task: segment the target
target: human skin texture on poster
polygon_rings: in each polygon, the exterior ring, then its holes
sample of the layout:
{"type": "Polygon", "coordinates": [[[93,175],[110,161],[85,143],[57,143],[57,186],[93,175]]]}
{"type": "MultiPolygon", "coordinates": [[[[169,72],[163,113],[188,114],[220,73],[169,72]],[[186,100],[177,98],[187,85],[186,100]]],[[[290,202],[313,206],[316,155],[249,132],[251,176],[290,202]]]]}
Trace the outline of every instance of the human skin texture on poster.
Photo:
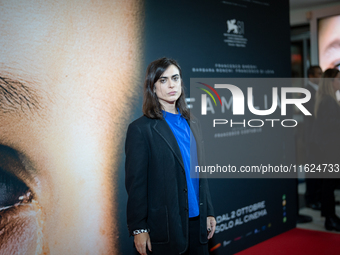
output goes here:
{"type": "Polygon", "coordinates": [[[0,254],[115,254],[117,245],[116,199],[115,186],[113,179],[118,163],[123,135],[125,131],[131,109],[131,101],[134,97],[134,86],[138,85],[137,79],[140,75],[140,4],[133,0],[121,1],[78,1],[74,0],[46,1],[37,1],[31,0],[13,1],[7,0],[0,3],[0,231],[0,254]]]}
{"type": "Polygon", "coordinates": [[[340,15],[336,15],[338,16],[334,16],[320,20],[319,25],[319,32],[318,36],[319,48],[319,59],[320,67],[324,70],[331,68],[335,68],[340,69],[340,15]]]}

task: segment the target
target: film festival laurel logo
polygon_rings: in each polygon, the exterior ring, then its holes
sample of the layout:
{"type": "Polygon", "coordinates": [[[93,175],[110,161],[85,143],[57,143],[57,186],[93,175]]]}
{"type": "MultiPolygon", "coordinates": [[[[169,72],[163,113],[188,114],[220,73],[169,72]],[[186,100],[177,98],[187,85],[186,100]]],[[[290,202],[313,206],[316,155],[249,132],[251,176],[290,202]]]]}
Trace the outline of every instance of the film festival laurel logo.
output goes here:
{"type": "MultiPolygon", "coordinates": [[[[311,116],[312,114],[307,110],[303,104],[307,103],[311,98],[311,93],[307,89],[298,87],[281,87],[281,101],[278,96],[278,87],[272,87],[272,104],[270,108],[264,107],[268,109],[258,109],[254,106],[253,99],[253,87],[247,87],[247,102],[248,110],[253,114],[259,116],[269,116],[265,119],[251,119],[246,121],[244,118],[242,122],[237,122],[232,119],[229,120],[220,118],[213,120],[212,126],[215,127],[218,125],[230,125],[230,127],[234,127],[236,125],[245,127],[258,128],[268,123],[272,128],[279,122],[282,127],[296,127],[298,123],[295,119],[275,119],[269,118],[271,114],[273,114],[279,106],[281,109],[281,116],[287,116],[287,105],[295,105],[305,116],[311,116]],[[287,98],[287,95],[292,93],[300,93],[306,96],[303,98],[287,98]]],[[[241,116],[245,114],[245,96],[240,88],[231,84],[215,84],[214,87],[205,83],[196,82],[206,87],[195,87],[205,92],[204,94],[201,94],[201,115],[203,116],[208,114],[225,113],[225,109],[230,110],[232,107],[232,114],[241,116]],[[229,90],[232,94],[228,101],[225,97],[220,95],[225,89],[229,90]],[[221,89],[220,94],[215,89],[221,89]],[[219,105],[222,112],[218,112],[219,105]],[[220,103],[218,104],[215,95],[220,103]]]]}
{"type": "Polygon", "coordinates": [[[248,39],[244,38],[245,30],[244,21],[238,21],[235,19],[231,19],[226,21],[226,24],[227,32],[223,35],[227,38],[223,41],[229,45],[227,46],[236,47],[246,47],[248,39]]]}
{"type": "Polygon", "coordinates": [[[233,32],[235,34],[244,34],[244,22],[240,21],[237,21],[236,23],[236,19],[231,19],[233,20],[227,20],[227,29],[228,27],[227,33],[229,33],[233,32]]]}

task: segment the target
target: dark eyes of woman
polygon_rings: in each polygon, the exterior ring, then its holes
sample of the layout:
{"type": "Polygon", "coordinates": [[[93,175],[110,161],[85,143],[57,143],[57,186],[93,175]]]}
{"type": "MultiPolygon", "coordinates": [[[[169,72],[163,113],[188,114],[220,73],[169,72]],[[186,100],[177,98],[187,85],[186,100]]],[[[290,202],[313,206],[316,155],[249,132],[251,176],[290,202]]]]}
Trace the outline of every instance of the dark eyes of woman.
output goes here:
{"type": "MultiPolygon", "coordinates": [[[[175,76],[173,77],[172,78],[173,81],[178,81],[179,80],[179,76],[175,76]]],[[[164,84],[165,83],[167,82],[167,79],[160,79],[160,83],[164,84]]]]}

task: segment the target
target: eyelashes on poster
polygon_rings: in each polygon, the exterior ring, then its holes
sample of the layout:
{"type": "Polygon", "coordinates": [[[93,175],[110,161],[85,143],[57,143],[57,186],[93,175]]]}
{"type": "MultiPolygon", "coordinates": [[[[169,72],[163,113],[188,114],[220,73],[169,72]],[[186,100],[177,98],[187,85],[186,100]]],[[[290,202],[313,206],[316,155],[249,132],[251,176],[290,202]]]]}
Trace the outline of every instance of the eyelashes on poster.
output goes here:
{"type": "Polygon", "coordinates": [[[338,16],[333,16],[325,18],[319,20],[318,29],[318,36],[319,58],[319,64],[323,71],[324,71],[330,68],[335,68],[340,70],[340,15],[336,15],[338,16]]]}
{"type": "Polygon", "coordinates": [[[135,1],[99,1],[91,2],[62,0],[58,1],[1,1],[0,10],[0,191],[0,254],[114,254],[116,245],[116,200],[114,179],[127,123],[132,109],[131,102],[135,97],[134,91],[140,77],[140,35],[141,31],[140,4],[135,1]]]}

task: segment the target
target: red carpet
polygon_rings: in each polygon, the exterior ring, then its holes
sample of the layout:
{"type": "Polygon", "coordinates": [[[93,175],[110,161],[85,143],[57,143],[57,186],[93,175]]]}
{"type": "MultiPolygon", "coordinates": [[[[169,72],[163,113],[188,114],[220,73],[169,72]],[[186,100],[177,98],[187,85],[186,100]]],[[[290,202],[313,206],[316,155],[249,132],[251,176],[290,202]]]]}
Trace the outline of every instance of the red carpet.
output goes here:
{"type": "Polygon", "coordinates": [[[261,243],[247,249],[236,254],[238,255],[340,255],[340,235],[330,232],[323,232],[319,231],[307,230],[296,228],[289,231],[274,237],[261,243]]]}

